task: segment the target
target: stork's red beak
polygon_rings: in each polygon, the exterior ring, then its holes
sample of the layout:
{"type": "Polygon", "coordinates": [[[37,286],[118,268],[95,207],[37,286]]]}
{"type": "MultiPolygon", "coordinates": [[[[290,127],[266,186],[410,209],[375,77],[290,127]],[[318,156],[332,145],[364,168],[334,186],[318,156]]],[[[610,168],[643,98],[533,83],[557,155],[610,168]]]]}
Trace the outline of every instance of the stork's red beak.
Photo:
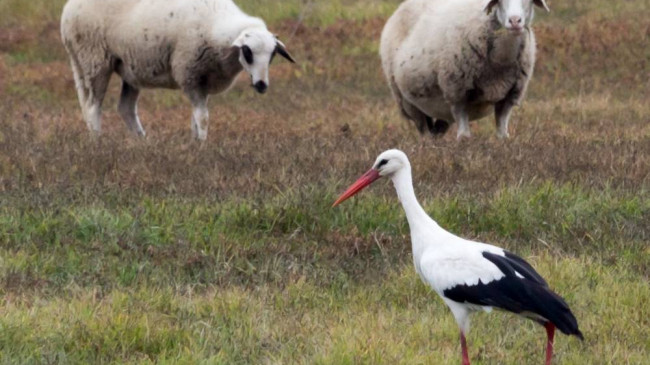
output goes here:
{"type": "Polygon", "coordinates": [[[369,185],[373,182],[381,177],[376,169],[371,169],[364,174],[343,193],[335,202],[331,207],[334,207],[351,197],[369,185]]]}

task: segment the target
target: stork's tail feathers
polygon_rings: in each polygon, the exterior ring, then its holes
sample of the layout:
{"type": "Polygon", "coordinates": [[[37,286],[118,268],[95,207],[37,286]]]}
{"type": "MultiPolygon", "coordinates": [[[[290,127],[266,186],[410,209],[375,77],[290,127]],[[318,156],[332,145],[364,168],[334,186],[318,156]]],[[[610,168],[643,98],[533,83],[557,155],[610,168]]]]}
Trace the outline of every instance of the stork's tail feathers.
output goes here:
{"type": "Polygon", "coordinates": [[[574,335],[580,339],[582,341],[584,341],[584,337],[580,330],[578,329],[577,328],[576,333],[572,334],[574,335]]]}
{"type": "Polygon", "coordinates": [[[574,335],[581,339],[585,339],[578,328],[578,322],[564,299],[549,288],[545,280],[523,259],[509,252],[503,256],[483,251],[483,256],[497,266],[506,276],[495,284],[496,293],[483,299],[481,305],[491,305],[523,315],[538,321],[542,318],[541,323],[550,322],[563,333],[569,335],[574,335]],[[499,287],[499,282],[503,283],[499,287]]]}
{"type": "Polygon", "coordinates": [[[577,320],[571,311],[564,299],[547,287],[540,286],[538,295],[540,307],[538,313],[544,317],[563,333],[567,335],[573,335],[584,341],[584,337],[581,331],[579,330],[577,320]]]}

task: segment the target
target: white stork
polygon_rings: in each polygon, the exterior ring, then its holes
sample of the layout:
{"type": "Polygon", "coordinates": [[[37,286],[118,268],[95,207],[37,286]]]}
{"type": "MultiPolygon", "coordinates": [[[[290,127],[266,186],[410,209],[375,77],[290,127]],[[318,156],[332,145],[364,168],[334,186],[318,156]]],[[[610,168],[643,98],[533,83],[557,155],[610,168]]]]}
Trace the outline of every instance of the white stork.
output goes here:
{"type": "Polygon", "coordinates": [[[406,214],[410,229],[415,269],[423,281],[437,292],[453,313],[459,327],[463,365],[470,365],[465,336],[469,330],[469,313],[482,310],[488,312],[495,308],[511,312],[533,320],[544,326],[547,332],[546,365],[551,363],[555,328],[568,335],[574,335],[583,339],[576,320],[566,302],[549,288],[545,280],[523,259],[499,247],[464,239],[445,230],[430,218],[418,202],[413,189],[410,164],[406,155],[400,150],[388,150],[379,155],[371,169],[362,176],[337,199],[333,206],[338,205],[381,177],[390,177],[406,214]]]}

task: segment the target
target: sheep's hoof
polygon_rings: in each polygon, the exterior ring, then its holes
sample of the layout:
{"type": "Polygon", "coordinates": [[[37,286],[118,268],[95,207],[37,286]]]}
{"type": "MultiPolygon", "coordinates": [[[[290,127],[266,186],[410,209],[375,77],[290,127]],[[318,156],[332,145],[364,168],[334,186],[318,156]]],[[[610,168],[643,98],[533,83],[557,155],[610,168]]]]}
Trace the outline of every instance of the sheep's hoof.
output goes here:
{"type": "Polygon", "coordinates": [[[91,138],[91,139],[96,140],[100,139],[100,138],[102,134],[101,129],[91,129],[89,130],[91,138]]]}
{"type": "Polygon", "coordinates": [[[207,140],[207,129],[201,129],[195,128],[194,124],[192,127],[192,136],[194,140],[201,142],[207,140]]]}
{"type": "Polygon", "coordinates": [[[205,134],[198,134],[193,136],[193,139],[198,142],[200,143],[204,143],[207,139],[207,133],[203,133],[205,134]]]}
{"type": "Polygon", "coordinates": [[[498,129],[497,127],[497,137],[502,140],[505,139],[509,138],[509,134],[507,130],[507,128],[501,128],[500,125],[498,129]]]}
{"type": "Polygon", "coordinates": [[[459,129],[457,133],[457,141],[459,141],[470,140],[471,136],[471,134],[469,130],[461,130],[459,129]]]}

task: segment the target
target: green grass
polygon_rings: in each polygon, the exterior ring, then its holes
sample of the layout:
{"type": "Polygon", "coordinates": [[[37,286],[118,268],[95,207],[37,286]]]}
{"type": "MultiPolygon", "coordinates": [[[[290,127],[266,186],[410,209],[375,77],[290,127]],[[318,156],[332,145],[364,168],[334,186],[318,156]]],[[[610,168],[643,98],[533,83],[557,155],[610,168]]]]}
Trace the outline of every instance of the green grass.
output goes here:
{"type": "MultiPolygon", "coordinates": [[[[307,25],[316,25],[323,26],[331,24],[343,19],[356,21],[389,16],[401,2],[397,0],[292,0],[276,1],[254,0],[235,1],[245,12],[261,17],[271,25],[281,21],[302,19],[307,25]]],[[[601,20],[633,15],[642,17],[643,13],[638,11],[639,4],[644,1],[619,1],[595,0],[588,3],[578,0],[561,1],[548,1],[551,11],[550,15],[539,9],[536,15],[544,21],[556,22],[561,25],[580,17],[591,17],[595,20],[601,20]]],[[[13,26],[21,24],[25,26],[37,26],[41,22],[57,21],[64,5],[67,0],[33,0],[29,1],[13,0],[4,0],[0,5],[0,26],[13,26]]]]}
{"type": "Polygon", "coordinates": [[[379,16],[388,17],[401,2],[396,0],[363,0],[359,1],[341,0],[300,0],[278,1],[248,0],[236,2],[248,13],[262,18],[270,24],[285,20],[300,20],[309,25],[327,26],[341,20],[349,20],[358,21],[375,18],[379,16]]]}
{"type": "Polygon", "coordinates": [[[3,0],[0,4],[0,26],[14,26],[18,25],[29,26],[37,26],[38,23],[58,20],[58,19],[66,0],[37,0],[31,1],[9,0],[3,0]]]}
{"type": "MultiPolygon", "coordinates": [[[[81,288],[74,284],[68,285],[66,296],[37,299],[18,298],[5,306],[7,313],[2,320],[0,342],[3,359],[13,362],[105,362],[140,363],[144,362],[217,363],[372,363],[456,363],[458,358],[457,331],[455,322],[444,305],[421,284],[411,267],[396,266],[371,283],[360,283],[342,273],[328,285],[316,283],[308,275],[299,276],[282,287],[266,286],[254,289],[234,285],[197,290],[194,285],[179,285],[163,288],[145,285],[103,291],[99,288],[81,288]]],[[[542,273],[554,276],[553,286],[564,294],[579,316],[587,340],[583,343],[560,335],[556,343],[556,361],[565,364],[644,363],[648,350],[647,337],[648,318],[640,307],[650,305],[650,290],[638,276],[620,263],[604,270],[595,260],[568,258],[560,259],[542,252],[533,261],[542,273]],[[635,323],[631,326],[619,326],[620,322],[635,323]]],[[[475,316],[470,336],[473,358],[476,363],[538,363],[543,355],[544,335],[540,326],[500,313],[475,316]]]]}
{"type": "MultiPolygon", "coordinates": [[[[252,15],[261,17],[270,24],[291,19],[304,21],[307,25],[328,25],[343,19],[359,21],[380,16],[385,17],[391,14],[400,2],[396,0],[363,0],[359,1],[341,0],[286,0],[280,1],[247,0],[243,1],[235,1],[243,10],[252,15]]],[[[57,21],[66,1],[67,0],[34,0],[30,1],[10,0],[4,0],[0,5],[0,27],[20,24],[32,26],[36,26],[39,21],[57,21]]]]}
{"type": "MultiPolygon", "coordinates": [[[[334,192],[311,188],[308,195],[287,193],[265,201],[195,201],[141,197],[125,202],[99,201],[86,205],[42,201],[43,209],[34,209],[17,204],[0,211],[1,275],[6,315],[0,319],[0,355],[9,362],[143,362],[276,363],[430,363],[457,361],[456,325],[444,304],[420,282],[411,265],[406,222],[394,199],[366,193],[340,208],[329,208],[334,192]]],[[[580,189],[548,183],[533,187],[505,189],[479,199],[440,196],[424,205],[441,224],[460,234],[498,243],[528,258],[573,307],[587,340],[583,343],[561,336],[556,349],[560,363],[643,363],[648,348],[647,335],[650,288],[647,284],[649,255],[645,223],[650,215],[648,192],[631,195],[580,189]]],[[[531,363],[542,359],[543,331],[538,326],[504,314],[476,315],[470,340],[475,363],[531,363]]]]}

